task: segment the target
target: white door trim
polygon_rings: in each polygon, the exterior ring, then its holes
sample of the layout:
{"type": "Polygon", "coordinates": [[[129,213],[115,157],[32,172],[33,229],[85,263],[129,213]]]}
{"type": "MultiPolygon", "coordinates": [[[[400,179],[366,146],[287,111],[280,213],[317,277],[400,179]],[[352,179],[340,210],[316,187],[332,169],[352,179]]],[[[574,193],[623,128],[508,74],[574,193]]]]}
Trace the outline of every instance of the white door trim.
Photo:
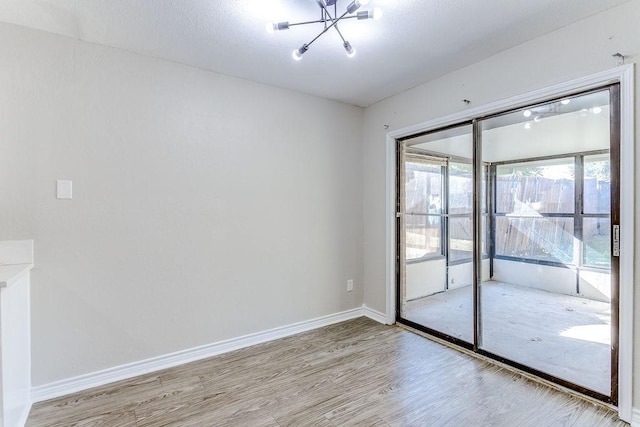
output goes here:
{"type": "Polygon", "coordinates": [[[619,383],[618,413],[621,419],[627,422],[632,420],[633,327],[634,275],[634,242],[635,238],[634,221],[635,178],[634,127],[634,100],[635,96],[634,81],[634,63],[576,79],[450,115],[389,132],[386,137],[386,318],[388,324],[394,323],[396,314],[395,253],[396,147],[396,139],[418,133],[470,120],[479,117],[569,94],[616,82],[620,82],[621,122],[621,162],[620,166],[621,184],[620,193],[631,197],[621,197],[620,208],[622,237],[621,242],[620,268],[619,383]]]}

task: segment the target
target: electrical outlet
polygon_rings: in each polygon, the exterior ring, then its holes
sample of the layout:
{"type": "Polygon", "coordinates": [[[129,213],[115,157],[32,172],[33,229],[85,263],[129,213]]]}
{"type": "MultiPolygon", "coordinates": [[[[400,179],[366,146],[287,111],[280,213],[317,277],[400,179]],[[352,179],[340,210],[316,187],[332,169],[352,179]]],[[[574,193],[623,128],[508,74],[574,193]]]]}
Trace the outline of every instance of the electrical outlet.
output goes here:
{"type": "Polygon", "coordinates": [[[347,291],[349,292],[353,291],[354,283],[355,282],[351,279],[347,281],[347,291]]]}

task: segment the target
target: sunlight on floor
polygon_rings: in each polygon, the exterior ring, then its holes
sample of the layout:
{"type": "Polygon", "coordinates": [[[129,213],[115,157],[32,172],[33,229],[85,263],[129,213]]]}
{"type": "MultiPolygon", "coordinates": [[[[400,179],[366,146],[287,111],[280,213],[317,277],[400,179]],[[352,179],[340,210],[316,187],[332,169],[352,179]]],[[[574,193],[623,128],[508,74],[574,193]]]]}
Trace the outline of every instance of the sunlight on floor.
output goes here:
{"type": "Polygon", "coordinates": [[[578,339],[579,340],[608,345],[611,341],[611,329],[610,325],[604,324],[595,324],[593,325],[585,325],[572,327],[560,333],[560,336],[568,338],[578,339]]]}

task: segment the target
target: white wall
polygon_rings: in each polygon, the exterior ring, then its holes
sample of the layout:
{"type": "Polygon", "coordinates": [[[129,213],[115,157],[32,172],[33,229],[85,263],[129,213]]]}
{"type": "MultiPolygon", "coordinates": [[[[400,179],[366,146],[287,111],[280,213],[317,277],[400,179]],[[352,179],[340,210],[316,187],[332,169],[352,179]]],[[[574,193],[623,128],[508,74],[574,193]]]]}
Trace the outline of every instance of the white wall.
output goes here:
{"type": "Polygon", "coordinates": [[[611,298],[611,275],[607,272],[592,270],[581,270],[579,274],[579,279],[580,295],[586,298],[607,302],[610,302],[611,298]]]}
{"type": "Polygon", "coordinates": [[[406,266],[406,290],[405,301],[421,298],[436,293],[445,291],[447,277],[447,272],[446,259],[440,258],[421,262],[409,263],[406,266]]]}
{"type": "Polygon", "coordinates": [[[0,239],[35,239],[35,266],[32,284],[33,339],[33,384],[37,385],[346,310],[362,305],[362,109],[101,46],[5,24],[0,25],[0,239]],[[55,200],[55,179],[73,179],[74,200],[55,200]],[[346,293],[346,279],[355,279],[355,292],[346,293]]]}
{"type": "MultiPolygon", "coordinates": [[[[442,258],[413,263],[406,264],[406,290],[405,301],[409,301],[428,296],[445,291],[445,287],[447,280],[447,271],[446,260],[442,258]]],[[[472,285],[473,275],[473,267],[471,262],[453,265],[448,267],[448,290],[456,289],[472,285]]],[[[490,264],[488,259],[484,259],[482,263],[482,281],[489,280],[489,268],[490,264]]]]}
{"type": "Polygon", "coordinates": [[[494,280],[566,295],[577,295],[589,299],[605,302],[611,302],[611,282],[608,270],[582,270],[578,271],[574,268],[568,268],[500,259],[494,259],[494,274],[492,278],[494,280]],[[580,294],[576,294],[576,284],[579,279],[580,294]]]}
{"type": "MultiPolygon", "coordinates": [[[[473,281],[473,266],[471,262],[449,266],[449,289],[456,289],[472,285],[473,281]]],[[[490,280],[490,259],[483,259],[481,267],[481,281],[485,281],[490,280]]]]}
{"type": "MultiPolygon", "coordinates": [[[[619,52],[627,56],[627,63],[636,61],[640,56],[640,42],[637,19],[640,14],[640,0],[634,0],[574,24],[422,85],[367,108],[365,114],[363,139],[364,143],[364,262],[365,302],[368,306],[381,311],[385,310],[385,153],[385,134],[390,131],[496,101],[611,68],[617,65],[611,54],[619,52]],[[471,100],[470,107],[463,104],[463,99],[471,100]]],[[[636,345],[635,390],[640,390],[640,328],[636,328],[636,345]]],[[[640,104],[636,95],[636,141],[640,141],[640,104]]],[[[636,292],[635,315],[640,317],[640,292],[636,292]]],[[[640,407],[640,393],[635,393],[635,406],[640,407]]],[[[636,238],[635,249],[639,254],[640,244],[636,238]]],[[[640,81],[636,74],[636,86],[640,88],[640,81]]],[[[636,194],[636,210],[640,200],[636,194]]],[[[623,179],[638,179],[638,177],[623,177],[623,179]]],[[[640,150],[636,150],[636,155],[640,156],[640,150]]]]}
{"type": "Polygon", "coordinates": [[[498,281],[542,290],[555,293],[569,295],[575,295],[577,278],[575,269],[506,260],[500,259],[494,259],[494,273],[492,279],[498,281]]]}

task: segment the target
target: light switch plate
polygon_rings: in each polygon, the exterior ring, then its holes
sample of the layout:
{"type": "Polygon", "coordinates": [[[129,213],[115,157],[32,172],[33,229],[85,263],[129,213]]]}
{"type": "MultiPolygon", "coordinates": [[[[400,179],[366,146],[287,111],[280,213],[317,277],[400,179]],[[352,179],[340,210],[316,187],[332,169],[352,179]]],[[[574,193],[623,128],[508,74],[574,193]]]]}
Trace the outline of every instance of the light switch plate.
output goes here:
{"type": "Polygon", "coordinates": [[[57,180],[57,199],[72,199],[72,181],[68,180],[57,180]]]}

